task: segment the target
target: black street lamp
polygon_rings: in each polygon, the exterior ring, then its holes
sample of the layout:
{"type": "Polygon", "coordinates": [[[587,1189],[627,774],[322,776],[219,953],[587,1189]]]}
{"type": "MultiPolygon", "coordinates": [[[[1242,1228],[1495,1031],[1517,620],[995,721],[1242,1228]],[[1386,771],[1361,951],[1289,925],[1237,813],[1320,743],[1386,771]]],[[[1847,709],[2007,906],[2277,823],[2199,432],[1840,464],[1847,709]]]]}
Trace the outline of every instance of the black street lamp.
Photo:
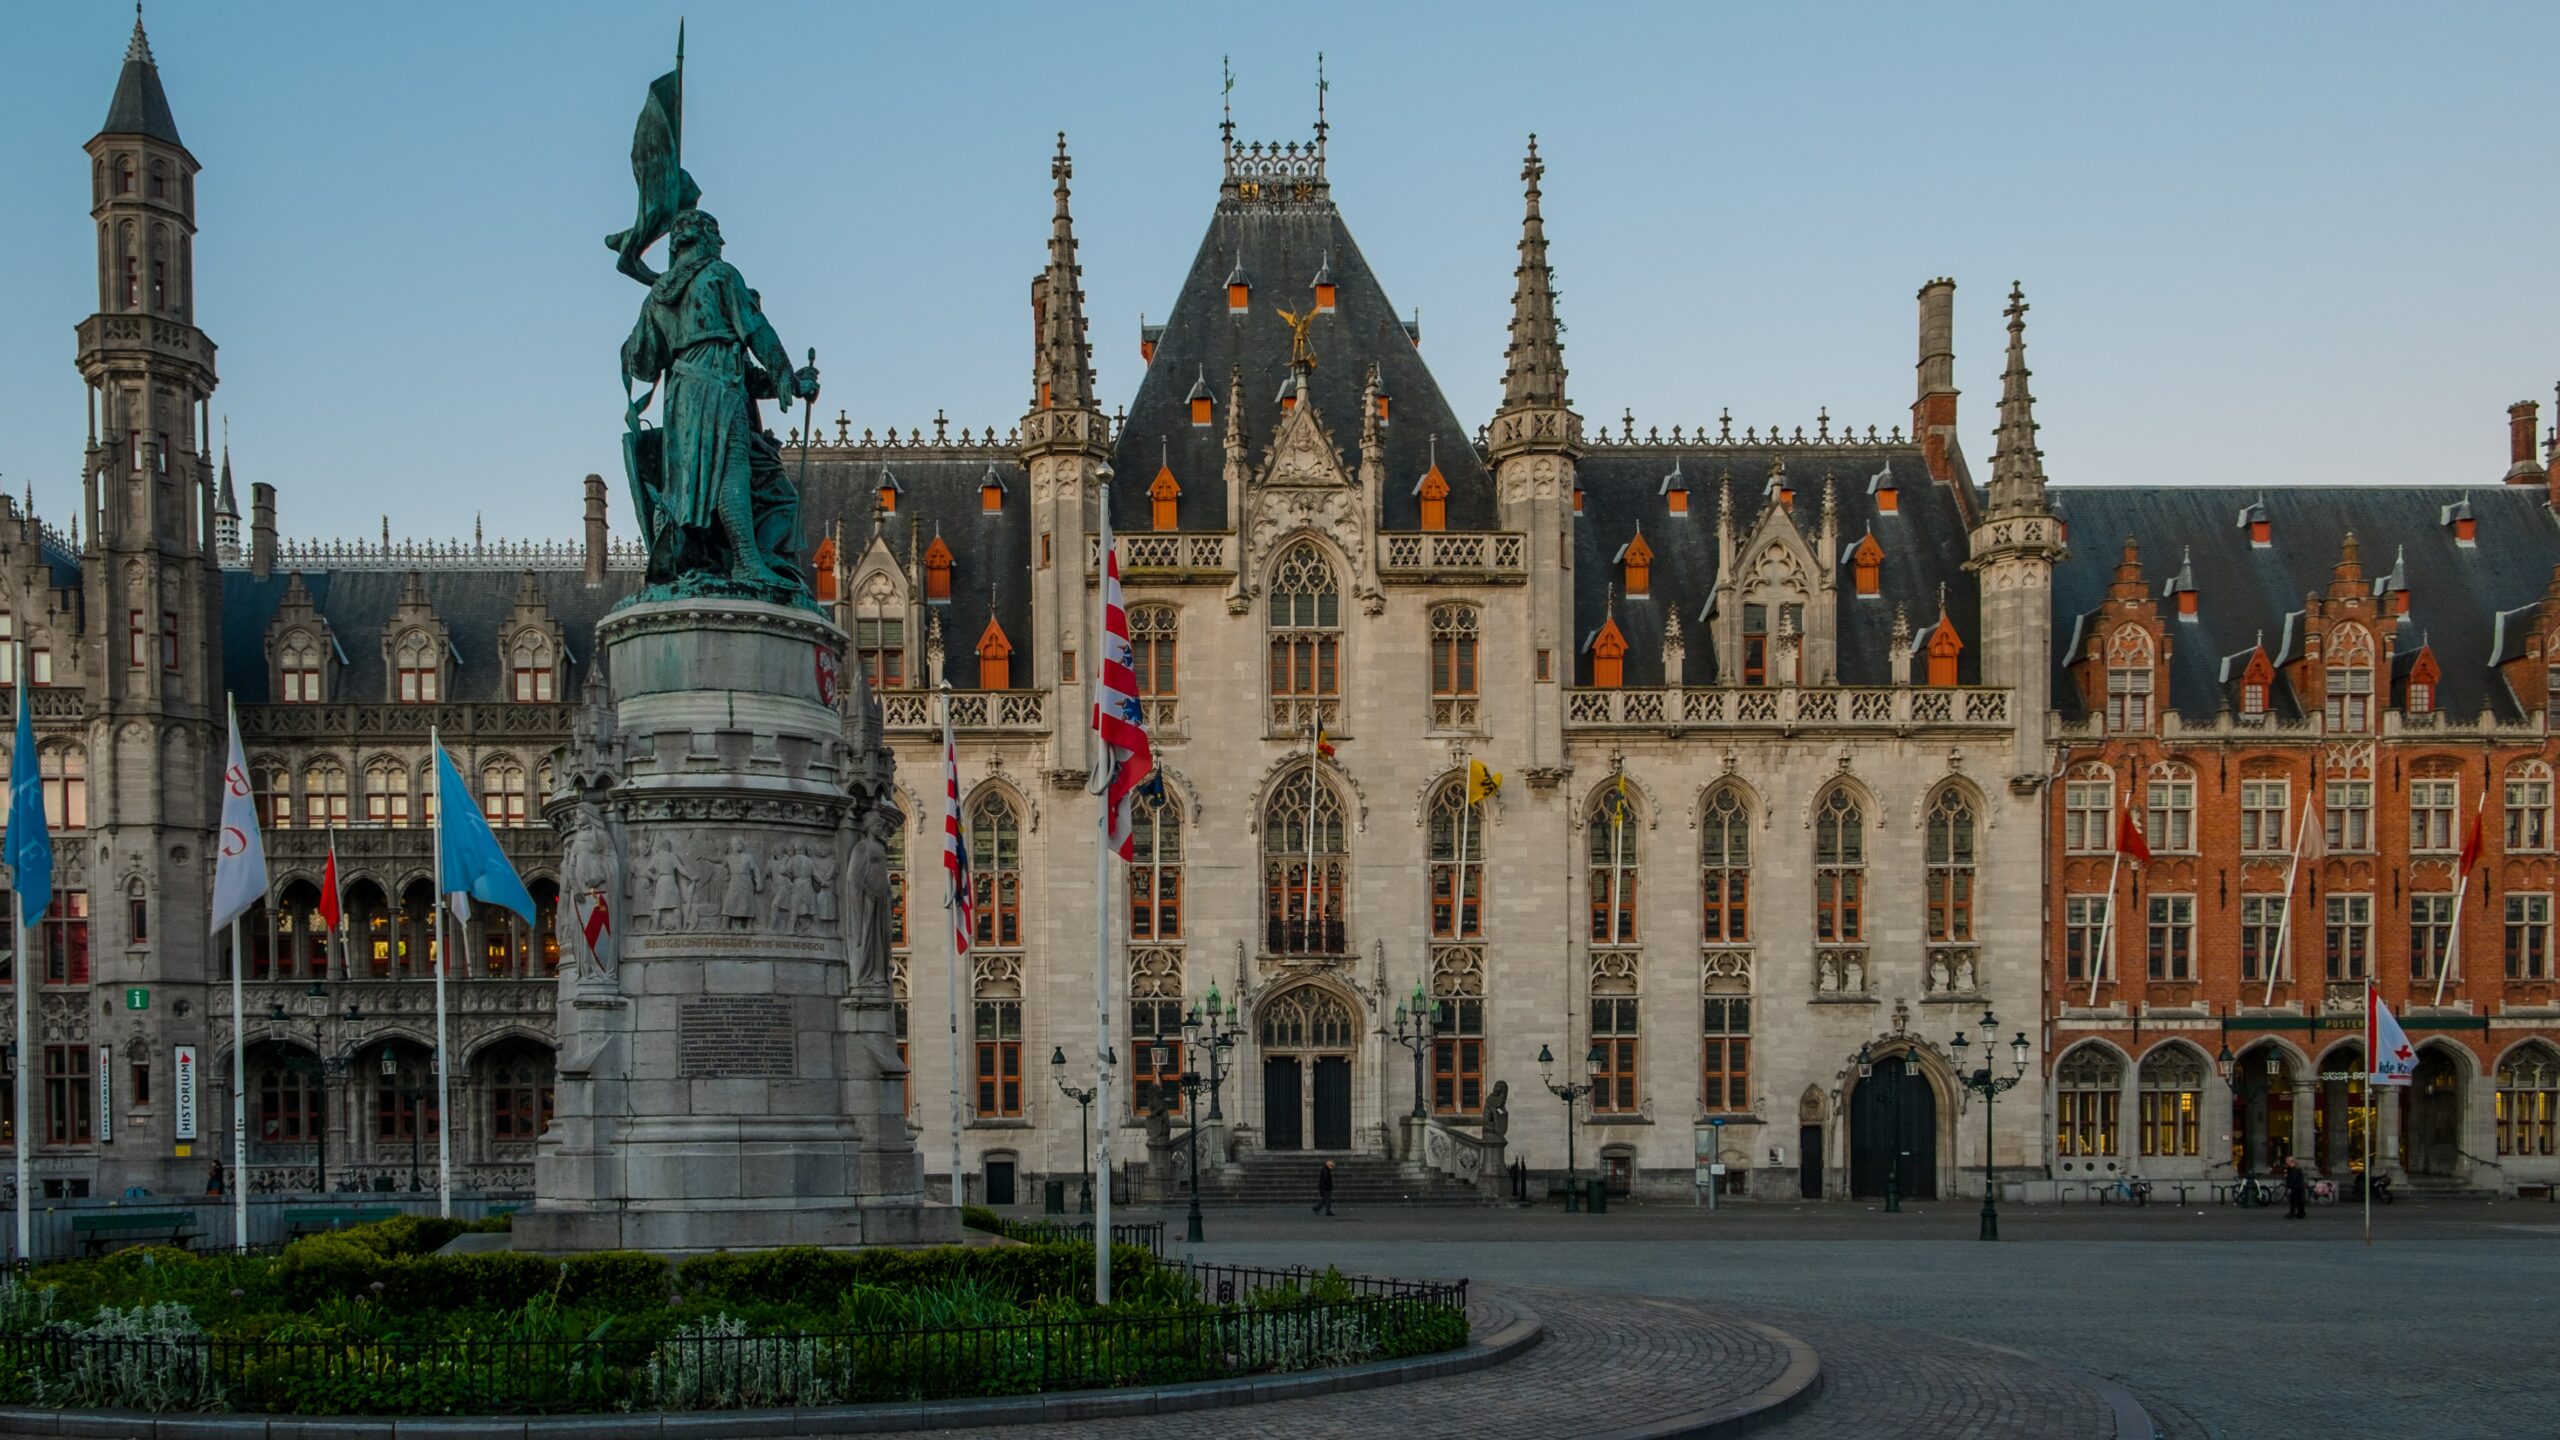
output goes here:
{"type": "Polygon", "coordinates": [[[405,1105],[407,1126],[411,1131],[412,1149],[411,1192],[422,1191],[421,1170],[421,1138],[427,1089],[417,1085],[398,1085],[399,1071],[395,1053],[391,1045],[385,1045],[379,1060],[379,1074],[387,1087],[395,1086],[405,1105]]]}
{"type": "Polygon", "coordinates": [[[1214,980],[1206,998],[1205,1025],[1201,1006],[1194,1005],[1184,1023],[1186,1043],[1203,1042],[1209,1047],[1210,1063],[1208,1076],[1210,1100],[1208,1119],[1213,1122],[1222,1121],[1220,1084],[1240,1035],[1238,1028],[1239,1011],[1233,999],[1222,1000],[1214,980]]]}
{"type": "Polygon", "coordinates": [[[1424,1064],[1426,1052],[1436,1038],[1442,1019],[1439,1008],[1427,1001],[1423,987],[1417,982],[1409,1002],[1399,1001],[1394,1013],[1395,1027],[1391,1039],[1412,1051],[1414,1068],[1414,1096],[1411,1117],[1416,1120],[1424,1120],[1430,1115],[1425,1096],[1424,1064]]]}
{"type": "MultiPolygon", "coordinates": [[[[1574,1185],[1578,1177],[1578,1164],[1575,1153],[1575,1131],[1574,1110],[1577,1102],[1596,1091],[1598,1081],[1590,1079],[1577,1083],[1556,1084],[1552,1078],[1555,1061],[1548,1047],[1542,1044],[1537,1060],[1542,1082],[1551,1093],[1564,1102],[1567,1112],[1568,1167],[1566,1181],[1566,1202],[1569,1210],[1575,1205],[1574,1185]]],[[[1597,1071],[1604,1060],[1603,1052],[1595,1042],[1586,1056],[1586,1074],[1597,1071]]]]}
{"type": "MultiPolygon", "coordinates": [[[[1884,1182],[1885,1213],[1902,1213],[1897,1179],[1904,1152],[1902,1148],[1903,1136],[1901,1108],[1903,1077],[1907,1072],[1907,1060],[1904,1069],[1886,1090],[1889,1137],[1887,1151],[1888,1160],[1884,1182]]],[[[1870,1046],[1862,1044],[1857,1060],[1860,1080],[1871,1079],[1874,1062],[1870,1046]]]]}
{"type": "MultiPolygon", "coordinates": [[[[325,1026],[330,1016],[326,1007],[328,992],[325,985],[315,980],[305,991],[305,996],[323,1003],[314,1017],[313,1059],[303,1060],[285,1054],[280,1063],[287,1072],[307,1075],[313,1080],[316,1096],[310,1127],[315,1145],[315,1172],[317,1192],[324,1196],[329,1192],[326,1170],[327,1089],[329,1076],[347,1073],[352,1056],[331,1055],[325,1040],[325,1026]]],[[[291,1021],[291,1014],[281,1002],[270,1002],[268,1018],[281,1029],[291,1021]]],[[[350,1023],[362,1021],[361,1007],[350,1002],[341,1018],[350,1023]]]]}
{"type": "Polygon", "coordinates": [[[1964,1069],[1969,1057],[1968,1038],[1960,1029],[1952,1040],[1952,1049],[1961,1082],[1967,1090],[1985,1099],[1985,1193],[1979,1239],[1996,1242],[1998,1234],[1993,1158],[1994,1135],[1992,1121],[1994,1097],[2020,1084],[2027,1064],[2029,1044],[2021,1029],[2010,1043],[2015,1063],[2011,1076],[1996,1076],[1997,1020],[1988,1008],[1980,1020],[1982,1067],[1969,1072],[1964,1069]]]}
{"type": "MultiPolygon", "coordinates": [[[[1187,1238],[1190,1243],[1200,1243],[1203,1238],[1203,1219],[1200,1201],[1200,1173],[1198,1155],[1199,1116],[1196,1097],[1208,1082],[1187,1065],[1173,1083],[1185,1097],[1185,1108],[1190,1117],[1186,1138],[1190,1177],[1187,1222],[1187,1238]]],[[[1171,1048],[1160,1035],[1151,1044],[1153,1067],[1160,1076],[1172,1060],[1171,1048]]],[[[1199,1027],[1196,1011],[1185,1023],[1186,1040],[1199,1027]]],[[[1191,1046],[1186,1043],[1186,1063],[1191,1046]]]]}
{"type": "Polygon", "coordinates": [[[1093,1197],[1090,1152],[1090,1107],[1099,1094],[1098,1088],[1079,1089],[1068,1085],[1065,1078],[1066,1062],[1062,1046],[1054,1046],[1052,1059],[1053,1075],[1061,1092],[1080,1106],[1080,1174],[1079,1213],[1092,1213],[1093,1197]]]}

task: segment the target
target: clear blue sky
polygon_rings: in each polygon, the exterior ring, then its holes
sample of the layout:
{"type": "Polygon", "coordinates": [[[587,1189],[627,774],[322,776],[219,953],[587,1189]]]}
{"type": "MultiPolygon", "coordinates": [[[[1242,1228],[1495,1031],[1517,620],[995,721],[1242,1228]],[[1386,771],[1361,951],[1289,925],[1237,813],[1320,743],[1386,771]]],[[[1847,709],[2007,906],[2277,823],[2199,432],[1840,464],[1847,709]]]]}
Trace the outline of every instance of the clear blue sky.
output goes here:
{"type": "MultiPolygon", "coordinates": [[[[1956,275],[1965,448],[1987,461],[2007,282],[2025,281],[2047,465],[2059,483],[2495,482],[2505,467],[2504,408],[2559,379],[2551,237],[2560,230],[2549,105],[2558,6],[1422,6],[695,5],[690,25],[687,160],[789,346],[819,350],[826,415],[847,407],[856,425],[1011,424],[1028,395],[1027,281],[1042,259],[1052,132],[1070,132],[1088,301],[1106,403],[1135,390],[1137,317],[1168,306],[1215,200],[1220,55],[1233,53],[1241,134],[1298,139],[1312,121],[1314,51],[1328,52],[1334,194],[1398,308],[1422,310],[1426,357],[1463,416],[1481,422],[1496,400],[1517,230],[1522,136],[1540,132],[1574,399],[1591,419],[1763,424],[1908,422],[1918,283],[1956,275]]],[[[677,4],[342,4],[157,2],[147,20],[181,132],[200,161],[199,320],[217,341],[239,478],[278,484],[287,535],[466,534],[481,511],[492,535],[574,535],[581,474],[618,467],[616,349],[638,298],[599,241],[631,215],[627,143],[645,83],[671,59],[677,4]]],[[[0,484],[69,517],[84,426],[71,329],[94,305],[83,144],[106,111],[132,15],[112,2],[32,6],[11,16],[0,148],[11,221],[0,235],[0,484]]]]}

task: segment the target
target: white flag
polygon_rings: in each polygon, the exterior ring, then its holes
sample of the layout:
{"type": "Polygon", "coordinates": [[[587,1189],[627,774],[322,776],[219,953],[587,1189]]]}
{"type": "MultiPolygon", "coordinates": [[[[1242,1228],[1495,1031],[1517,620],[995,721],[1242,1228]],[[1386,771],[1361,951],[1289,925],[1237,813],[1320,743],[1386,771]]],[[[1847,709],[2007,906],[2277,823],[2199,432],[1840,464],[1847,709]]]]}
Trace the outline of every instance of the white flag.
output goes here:
{"type": "Polygon", "coordinates": [[[230,717],[229,747],[223,778],[223,796],[212,899],[211,931],[217,933],[266,896],[268,875],[249,772],[246,767],[235,712],[230,717]]]}
{"type": "Polygon", "coordinates": [[[2369,1036],[2372,1042],[2373,1067],[2369,1082],[2378,1087],[2406,1087],[2411,1085],[2418,1061],[2415,1052],[2402,1027],[2379,995],[2378,988],[2369,988],[2369,1036]]]}

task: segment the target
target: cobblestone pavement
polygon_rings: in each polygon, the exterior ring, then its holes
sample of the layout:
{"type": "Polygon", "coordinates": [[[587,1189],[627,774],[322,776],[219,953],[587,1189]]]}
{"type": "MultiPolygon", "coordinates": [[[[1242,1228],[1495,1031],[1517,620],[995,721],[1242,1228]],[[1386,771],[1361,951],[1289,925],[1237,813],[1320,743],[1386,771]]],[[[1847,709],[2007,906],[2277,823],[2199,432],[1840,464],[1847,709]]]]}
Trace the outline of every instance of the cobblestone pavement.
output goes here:
{"type": "Polygon", "coordinates": [[[2100,1395],[2061,1373],[2015,1355],[1930,1335],[1802,1312],[1768,1310],[1751,1316],[1780,1327],[1817,1350],[1824,1366],[1824,1387],[1818,1402],[1807,1411],[1754,1434],[1781,1440],[2060,1440],[2064,1437],[2114,1435],[2116,1422],[2100,1395]]]}
{"type": "Polygon", "coordinates": [[[1823,1349],[1868,1343],[1881,1375],[1912,1356],[1898,1336],[1919,1336],[1923,1368],[1905,1382],[1925,1386],[1930,1337],[1977,1341],[2056,1361],[2127,1385],[2174,1440],[2318,1434],[2546,1437],[2560,1431],[2560,1386],[2548,1362],[2552,1318],[2560,1296],[2560,1209],[2538,1204],[2396,1206],[2377,1214],[2377,1244],[2359,1244],[2358,1216],[2346,1208],[2316,1209],[2309,1222],[2283,1222],[2279,1212],[2004,1209],[2002,1244],[1978,1244],[1969,1207],[1943,1204],[1889,1217],[1854,1206],[1729,1210],[1718,1216],[1669,1207],[1636,1207],[1597,1217],[1544,1212],[1348,1212],[1336,1222],[1265,1211],[1213,1214],[1200,1258],[1243,1263],[1331,1263],[1385,1274],[1459,1276],[1492,1286],[1558,1285],[1698,1301],[1722,1315],[1765,1319],[1823,1349]],[[1825,1320],[1882,1333],[1826,1331],[1825,1320]]]}
{"type": "MultiPolygon", "coordinates": [[[[1336,1440],[1371,1435],[1536,1440],[1611,1433],[1750,1395],[1776,1381],[1787,1365],[1789,1351],[1767,1333],[1681,1301],[1526,1287],[1515,1292],[1548,1326],[1545,1341],[1516,1359],[1476,1373],[1372,1390],[1228,1409],[1114,1419],[1040,1428],[1039,1436],[1153,1440],[1214,1434],[1221,1440],[1336,1440]]],[[[923,1432],[943,1439],[1026,1440],[1023,1427],[923,1432]]],[[[2044,1432],[2058,1440],[2072,1432],[2044,1432]]]]}

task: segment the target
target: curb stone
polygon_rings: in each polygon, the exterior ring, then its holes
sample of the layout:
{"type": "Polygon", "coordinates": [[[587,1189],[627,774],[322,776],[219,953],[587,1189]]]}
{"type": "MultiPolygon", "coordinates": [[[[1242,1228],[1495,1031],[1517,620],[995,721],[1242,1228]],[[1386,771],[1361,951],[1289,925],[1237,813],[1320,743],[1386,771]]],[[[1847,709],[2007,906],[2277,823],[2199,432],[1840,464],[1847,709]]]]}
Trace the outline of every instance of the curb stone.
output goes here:
{"type": "Polygon", "coordinates": [[[1710,1409],[1695,1411],[1598,1437],[1593,1440],[1695,1440],[1744,1434],[1801,1412],[1818,1398],[1823,1386],[1822,1364],[1818,1353],[1802,1340],[1772,1326],[1740,1319],[1740,1323],[1788,1352],[1787,1365],[1775,1379],[1758,1391],[1710,1409]]]}

